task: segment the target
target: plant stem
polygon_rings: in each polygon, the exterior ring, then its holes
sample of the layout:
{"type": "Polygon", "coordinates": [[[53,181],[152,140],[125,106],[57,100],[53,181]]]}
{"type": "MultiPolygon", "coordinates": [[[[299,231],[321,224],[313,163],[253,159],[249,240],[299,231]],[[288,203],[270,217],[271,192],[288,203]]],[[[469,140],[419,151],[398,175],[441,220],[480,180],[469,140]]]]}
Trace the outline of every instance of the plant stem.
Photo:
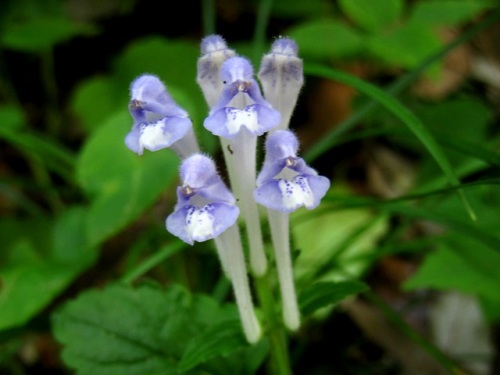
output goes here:
{"type": "Polygon", "coordinates": [[[285,330],[278,318],[275,307],[275,301],[271,293],[269,275],[265,274],[264,276],[255,278],[255,283],[261,307],[265,316],[267,325],[266,334],[269,339],[270,345],[271,365],[272,371],[271,373],[279,375],[292,375],[287,345],[287,339],[285,330]]]}

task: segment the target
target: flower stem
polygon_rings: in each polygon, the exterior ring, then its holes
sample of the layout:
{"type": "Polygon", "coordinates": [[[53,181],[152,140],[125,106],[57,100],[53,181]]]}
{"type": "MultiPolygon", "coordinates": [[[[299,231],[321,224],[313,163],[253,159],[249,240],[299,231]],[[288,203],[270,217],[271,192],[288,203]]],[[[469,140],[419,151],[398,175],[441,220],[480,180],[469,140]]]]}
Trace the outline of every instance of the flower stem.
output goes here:
{"type": "Polygon", "coordinates": [[[258,276],[264,275],[267,270],[267,261],[264,249],[260,224],[260,219],[257,204],[253,197],[253,190],[255,186],[256,174],[256,146],[257,138],[249,134],[245,131],[241,131],[235,139],[227,140],[221,138],[221,143],[223,147],[226,164],[228,170],[233,193],[237,199],[243,217],[245,221],[250,252],[250,265],[253,272],[258,276]]]}
{"type": "Polygon", "coordinates": [[[292,264],[290,251],[289,228],[289,214],[269,209],[268,212],[269,223],[271,231],[272,240],[279,280],[283,307],[283,316],[285,324],[290,330],[295,330],[299,328],[300,324],[300,317],[295,288],[294,283],[292,264]]]}
{"type": "Polygon", "coordinates": [[[265,315],[267,326],[266,335],[268,336],[270,344],[271,366],[273,374],[282,375],[292,375],[288,353],[286,333],[278,318],[275,307],[275,301],[269,287],[270,283],[268,274],[254,279],[261,307],[265,315]]]}
{"type": "Polygon", "coordinates": [[[217,237],[214,238],[219,254],[225,259],[227,270],[230,274],[229,277],[232,283],[235,297],[241,320],[246,338],[251,343],[255,343],[261,338],[261,330],[260,325],[255,314],[252,300],[244,257],[238,225],[235,224],[217,237]]]}

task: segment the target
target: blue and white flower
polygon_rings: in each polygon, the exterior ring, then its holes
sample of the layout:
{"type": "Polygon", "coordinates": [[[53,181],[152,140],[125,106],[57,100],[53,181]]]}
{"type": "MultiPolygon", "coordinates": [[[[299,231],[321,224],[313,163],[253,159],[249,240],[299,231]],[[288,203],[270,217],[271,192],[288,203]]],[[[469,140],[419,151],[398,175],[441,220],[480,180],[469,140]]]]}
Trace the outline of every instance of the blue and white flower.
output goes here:
{"type": "Polygon", "coordinates": [[[225,61],[221,68],[220,77],[224,85],[219,101],[214,105],[204,123],[205,128],[214,134],[224,138],[230,139],[234,138],[244,129],[249,133],[255,136],[261,135],[280,124],[281,117],[279,112],[273,109],[271,105],[263,98],[257,83],[253,78],[253,69],[250,63],[247,59],[240,57],[234,57],[225,61]],[[237,106],[240,103],[244,103],[244,105],[237,106]],[[238,103],[238,98],[243,100],[238,103]],[[247,105],[248,101],[252,103],[247,105]]]}
{"type": "Polygon", "coordinates": [[[302,158],[297,157],[298,143],[296,136],[292,132],[285,130],[278,130],[268,136],[266,143],[266,156],[264,164],[256,182],[257,188],[254,192],[254,199],[262,205],[273,210],[290,213],[302,206],[312,209],[318,206],[321,200],[328,190],[330,185],[328,178],[318,175],[316,171],[308,166],[302,158]]]}
{"type": "Polygon", "coordinates": [[[153,151],[171,147],[183,158],[198,150],[197,144],[192,131],[192,124],[186,111],[176,104],[159,78],[153,75],[146,74],[137,78],[131,85],[131,100],[129,104],[129,110],[134,120],[132,128],[126,137],[125,142],[128,148],[140,155],[146,149],[153,151]],[[182,140],[182,144],[176,144],[182,140]]]}
{"type": "Polygon", "coordinates": [[[239,214],[239,210],[235,203],[234,197],[224,184],[217,172],[213,160],[201,154],[195,154],[184,160],[180,172],[182,184],[177,190],[178,201],[172,214],[167,217],[166,224],[167,230],[191,246],[195,241],[200,242],[215,238],[230,227],[235,224],[239,214]]]}

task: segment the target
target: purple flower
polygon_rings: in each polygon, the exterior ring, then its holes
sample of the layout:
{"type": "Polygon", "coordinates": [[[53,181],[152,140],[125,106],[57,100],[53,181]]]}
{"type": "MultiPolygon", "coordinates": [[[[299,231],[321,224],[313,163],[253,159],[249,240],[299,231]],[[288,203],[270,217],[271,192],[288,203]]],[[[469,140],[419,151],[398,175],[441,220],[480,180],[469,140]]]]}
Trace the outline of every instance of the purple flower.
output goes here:
{"type": "Polygon", "coordinates": [[[218,102],[214,105],[204,123],[205,127],[214,134],[229,139],[235,138],[239,132],[243,129],[255,136],[260,135],[277,126],[280,122],[281,117],[278,111],[274,110],[270,104],[263,98],[257,83],[253,78],[253,69],[250,63],[247,59],[240,57],[232,57],[224,62],[221,68],[220,77],[223,82],[224,86],[218,102]],[[237,108],[229,105],[231,103],[244,103],[237,108]]]}
{"type": "Polygon", "coordinates": [[[304,160],[296,155],[298,148],[298,140],[292,132],[284,130],[278,130],[268,136],[266,143],[266,158],[262,169],[256,180],[257,188],[254,192],[254,198],[260,204],[270,209],[283,212],[292,212],[303,205],[308,209],[312,209],[319,205],[320,201],[329,188],[331,182],[325,177],[319,176],[315,170],[307,166],[304,160]]]}
{"type": "Polygon", "coordinates": [[[196,241],[201,242],[215,238],[235,223],[239,214],[239,209],[235,204],[235,200],[233,196],[217,173],[215,165],[211,159],[201,154],[195,154],[184,160],[181,166],[180,174],[183,186],[178,187],[177,192],[178,201],[172,214],[167,217],[166,224],[167,230],[187,243],[192,245],[196,241]]]}
{"type": "Polygon", "coordinates": [[[155,151],[169,147],[192,131],[192,125],[187,112],[177,105],[171,97],[162,82],[155,75],[142,75],[135,80],[131,86],[131,100],[129,106],[129,110],[133,118],[134,122],[131,130],[126,137],[125,142],[127,147],[141,156],[145,148],[151,151],[155,151]]]}

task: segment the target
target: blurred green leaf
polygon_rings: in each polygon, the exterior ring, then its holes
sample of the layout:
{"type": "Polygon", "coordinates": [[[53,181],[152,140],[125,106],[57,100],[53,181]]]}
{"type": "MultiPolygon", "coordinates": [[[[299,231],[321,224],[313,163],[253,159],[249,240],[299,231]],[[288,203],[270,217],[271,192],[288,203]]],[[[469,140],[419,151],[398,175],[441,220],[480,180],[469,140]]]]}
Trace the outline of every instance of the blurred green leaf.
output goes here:
{"type": "Polygon", "coordinates": [[[354,281],[328,282],[318,282],[301,291],[299,298],[299,304],[302,315],[307,316],[321,308],[337,304],[349,296],[360,293],[368,289],[367,285],[361,282],[353,280],[354,281]]]}
{"type": "MultiPolygon", "coordinates": [[[[105,76],[97,76],[81,82],[75,90],[71,102],[71,107],[81,120],[82,124],[86,131],[91,132],[98,128],[107,118],[121,108],[127,108],[129,96],[127,91],[120,91],[118,86],[112,78],[105,76]]],[[[130,119],[130,126],[132,122],[130,119]]]]}
{"type": "Polygon", "coordinates": [[[83,35],[91,35],[97,31],[93,26],[85,24],[78,24],[66,18],[41,17],[30,19],[22,23],[15,23],[8,24],[0,38],[0,44],[5,48],[26,52],[40,52],[53,47],[57,44],[64,42],[76,36],[83,35]]]}
{"type": "Polygon", "coordinates": [[[460,97],[440,102],[422,106],[416,110],[417,114],[428,129],[432,132],[439,135],[443,138],[451,138],[457,141],[473,141],[482,142],[485,138],[488,124],[493,118],[492,109],[484,103],[476,98],[470,97],[460,97]]]}
{"type": "Polygon", "coordinates": [[[375,215],[369,210],[361,209],[345,210],[341,211],[330,208],[325,214],[308,216],[306,221],[300,211],[292,215],[292,224],[291,228],[294,241],[294,247],[300,250],[300,255],[295,262],[294,271],[298,283],[306,284],[317,281],[316,277],[320,272],[322,281],[337,281],[359,277],[371,264],[370,254],[375,250],[377,241],[384,235],[387,229],[387,218],[375,215]]]}
{"type": "Polygon", "coordinates": [[[306,59],[329,59],[333,57],[348,57],[354,55],[362,50],[363,45],[362,38],[357,31],[344,24],[332,19],[330,20],[315,20],[300,24],[288,30],[288,35],[296,41],[299,47],[300,55],[306,59]]]}
{"type": "Polygon", "coordinates": [[[382,1],[364,0],[339,0],[339,5],[344,13],[353,21],[362,27],[369,31],[376,31],[380,29],[385,28],[395,23],[400,16],[403,9],[404,2],[401,0],[386,0],[382,1]]]}
{"type": "Polygon", "coordinates": [[[39,220],[46,236],[50,238],[49,244],[40,245],[40,235],[36,235],[37,223],[28,222],[22,227],[6,226],[13,229],[12,235],[17,238],[17,242],[12,242],[8,258],[0,268],[0,279],[2,286],[0,290],[0,330],[21,326],[44,308],[69,285],[72,280],[95,261],[97,253],[94,249],[89,248],[85,239],[83,222],[85,217],[85,211],[80,208],[72,208],[61,214],[53,224],[46,220],[39,220]],[[45,247],[49,247],[49,251],[44,251],[45,247]],[[29,232],[23,236],[24,230],[29,232]]]}
{"type": "Polygon", "coordinates": [[[93,198],[87,217],[86,224],[87,234],[91,244],[96,244],[117,232],[138,217],[146,208],[150,206],[176,177],[178,168],[178,159],[171,150],[163,150],[153,153],[146,150],[145,155],[139,156],[128,149],[124,143],[125,136],[130,129],[130,116],[125,110],[114,115],[94,133],[85,145],[80,155],[77,167],[77,175],[81,185],[89,196],[93,198]]]}
{"type": "MultiPolygon", "coordinates": [[[[425,58],[439,49],[442,44],[435,32],[418,24],[411,24],[407,23],[387,33],[376,34],[368,37],[367,48],[371,54],[381,61],[390,66],[396,66],[411,69],[417,67],[421,62],[425,58]]],[[[377,2],[372,2],[375,4],[380,4],[377,2]]]]}
{"type": "Polygon", "coordinates": [[[416,274],[403,284],[406,289],[425,288],[448,289],[459,290],[465,293],[470,293],[488,298],[499,299],[500,275],[500,253],[493,250],[474,240],[457,233],[452,233],[439,243],[437,249],[426,257],[416,274]]]}
{"type": "MultiPolygon", "coordinates": [[[[131,288],[121,284],[116,284],[99,291],[95,290],[86,292],[73,301],[67,304],[53,317],[54,331],[57,339],[65,346],[62,355],[66,363],[77,370],[80,375],[102,375],[162,374],[176,374],[183,373],[178,365],[188,347],[195,347],[192,343],[201,342],[200,337],[206,337],[208,330],[216,326],[225,327],[227,335],[218,336],[223,340],[227,339],[242,346],[234,323],[237,318],[235,306],[220,306],[211,298],[204,296],[191,296],[181,287],[173,286],[166,290],[152,285],[144,285],[137,288],[131,288]],[[237,335],[238,339],[234,339],[232,335],[237,335]]],[[[209,351],[204,353],[203,360],[216,356],[216,350],[205,347],[209,351]]],[[[227,353],[228,348],[224,347],[218,354],[227,353]]],[[[236,374],[240,373],[229,369],[227,373],[236,374]]]]}
{"type": "Polygon", "coordinates": [[[273,15],[276,15],[280,17],[293,17],[297,18],[312,17],[323,17],[327,14],[331,14],[333,11],[333,4],[322,0],[310,0],[306,2],[302,0],[274,0],[272,9],[273,15]]]}
{"type": "Polygon", "coordinates": [[[452,26],[472,20],[478,13],[495,5],[493,1],[483,0],[429,0],[416,2],[412,9],[410,17],[410,22],[419,25],[442,26],[452,26]]]}

